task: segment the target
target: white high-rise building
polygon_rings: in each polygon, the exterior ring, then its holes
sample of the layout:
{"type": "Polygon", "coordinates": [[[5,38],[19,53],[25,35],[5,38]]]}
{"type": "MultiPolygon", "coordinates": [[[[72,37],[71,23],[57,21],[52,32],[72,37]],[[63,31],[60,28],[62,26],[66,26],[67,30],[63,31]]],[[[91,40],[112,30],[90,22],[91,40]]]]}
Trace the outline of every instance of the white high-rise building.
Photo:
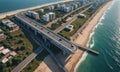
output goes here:
{"type": "Polygon", "coordinates": [[[48,10],[54,10],[55,7],[54,6],[50,6],[49,8],[48,6],[48,10]]]}
{"type": "Polygon", "coordinates": [[[39,11],[43,13],[44,11],[44,9],[39,9],[39,11]]]}
{"type": "Polygon", "coordinates": [[[27,14],[30,18],[31,17],[35,19],[40,19],[39,14],[33,11],[27,11],[26,15],[27,14]]]}
{"type": "Polygon", "coordinates": [[[42,19],[47,22],[49,22],[51,20],[55,19],[55,13],[51,12],[48,13],[44,15],[43,15],[42,19]]]}
{"type": "Polygon", "coordinates": [[[65,7],[64,10],[64,12],[70,12],[71,8],[70,10],[70,7],[65,7]]]}
{"type": "Polygon", "coordinates": [[[51,20],[55,19],[55,13],[51,12],[47,14],[49,14],[49,19],[51,20]]]}
{"type": "Polygon", "coordinates": [[[49,16],[49,14],[44,14],[46,15],[43,15],[42,19],[47,22],[50,21],[49,16]]]}

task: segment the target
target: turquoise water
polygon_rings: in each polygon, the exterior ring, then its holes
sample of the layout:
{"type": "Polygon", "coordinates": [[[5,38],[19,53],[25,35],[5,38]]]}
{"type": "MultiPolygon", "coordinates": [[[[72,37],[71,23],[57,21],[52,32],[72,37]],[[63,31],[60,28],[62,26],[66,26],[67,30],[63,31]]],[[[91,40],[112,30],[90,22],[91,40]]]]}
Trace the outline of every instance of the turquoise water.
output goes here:
{"type": "Polygon", "coordinates": [[[61,1],[59,0],[0,0],[0,13],[2,13],[16,10],[21,9],[22,9],[35,6],[48,3],[52,2],[61,1]]]}
{"type": "MultiPolygon", "coordinates": [[[[120,0],[116,0],[111,6],[105,13],[102,17],[95,29],[93,33],[93,37],[92,35],[90,42],[89,43],[89,47],[91,47],[91,48],[100,52],[100,55],[96,56],[89,54],[88,54],[86,58],[80,65],[77,71],[78,72],[120,72],[120,0]]],[[[85,58],[84,56],[83,58],[85,58]]]]}

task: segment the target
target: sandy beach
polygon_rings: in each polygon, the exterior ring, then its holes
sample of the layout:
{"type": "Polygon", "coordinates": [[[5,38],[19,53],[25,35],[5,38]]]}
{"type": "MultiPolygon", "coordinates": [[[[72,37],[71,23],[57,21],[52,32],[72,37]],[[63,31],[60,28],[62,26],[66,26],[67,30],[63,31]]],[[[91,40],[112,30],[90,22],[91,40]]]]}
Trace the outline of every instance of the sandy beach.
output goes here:
{"type": "MultiPolygon", "coordinates": [[[[106,4],[101,8],[100,9],[99,11],[93,18],[89,23],[86,28],[82,31],[82,34],[79,34],[79,35],[75,40],[74,42],[81,45],[82,46],[86,47],[87,44],[89,40],[90,36],[90,35],[93,31],[94,28],[98,23],[101,17],[108,8],[112,3],[112,1],[111,1],[106,4]]],[[[76,70],[79,65],[80,64],[77,64],[74,70],[74,72],[76,72],[76,70]]],[[[79,58],[79,60],[80,62],[80,60],[82,56],[79,58]]],[[[83,51],[80,53],[83,54],[83,51]]],[[[79,62],[78,62],[78,63],[79,63],[79,62]]]]}
{"type": "Polygon", "coordinates": [[[74,0],[63,0],[65,1],[61,0],[63,1],[54,2],[50,3],[37,6],[28,8],[16,10],[14,11],[3,13],[0,14],[0,19],[2,19],[6,17],[7,16],[15,15],[16,14],[23,11],[32,10],[39,8],[40,8],[51,5],[55,4],[68,2],[72,1],[74,0]]]}
{"type": "MultiPolygon", "coordinates": [[[[87,42],[88,44],[89,37],[93,30],[96,25],[103,14],[110,5],[111,5],[112,1],[110,2],[109,2],[106,4],[101,8],[100,9],[99,11],[93,18],[82,32],[82,34],[78,34],[80,35],[74,40],[74,43],[80,44],[81,46],[86,47],[87,42]]],[[[79,65],[80,64],[78,64],[84,52],[80,50],[79,50],[74,54],[67,57],[69,58],[70,57],[69,61],[65,64],[65,66],[68,70],[70,72],[76,72],[76,70],[79,65]]],[[[60,68],[54,68],[55,70],[50,69],[46,64],[46,58],[51,64],[55,64],[53,63],[55,62],[51,61],[50,56],[47,56],[44,60],[38,67],[35,71],[36,72],[43,72],[41,71],[39,70],[44,69],[46,70],[44,72],[52,72],[50,71],[55,72],[57,72],[55,71],[60,72],[59,69],[60,68]],[[56,70],[57,69],[59,70],[56,70]]]]}

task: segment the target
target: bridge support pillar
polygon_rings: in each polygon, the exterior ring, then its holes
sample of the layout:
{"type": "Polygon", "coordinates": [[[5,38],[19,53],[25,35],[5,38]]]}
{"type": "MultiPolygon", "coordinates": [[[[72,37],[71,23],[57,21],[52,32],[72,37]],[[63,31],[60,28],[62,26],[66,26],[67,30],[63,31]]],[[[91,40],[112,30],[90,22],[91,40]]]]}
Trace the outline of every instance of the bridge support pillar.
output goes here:
{"type": "Polygon", "coordinates": [[[35,31],[35,35],[37,35],[37,30],[33,30],[35,31]]]}
{"type": "Polygon", "coordinates": [[[47,41],[46,37],[42,35],[42,38],[45,44],[47,41]]]}
{"type": "Polygon", "coordinates": [[[29,28],[30,30],[30,27],[26,25],[28,30],[29,28]]]}
{"type": "Polygon", "coordinates": [[[50,44],[51,43],[47,42],[47,47],[50,48],[50,44]]]}
{"type": "Polygon", "coordinates": [[[65,56],[68,54],[64,51],[62,51],[64,57],[65,56]]]}
{"type": "Polygon", "coordinates": [[[24,22],[22,25],[25,27],[25,26],[24,22]]]}

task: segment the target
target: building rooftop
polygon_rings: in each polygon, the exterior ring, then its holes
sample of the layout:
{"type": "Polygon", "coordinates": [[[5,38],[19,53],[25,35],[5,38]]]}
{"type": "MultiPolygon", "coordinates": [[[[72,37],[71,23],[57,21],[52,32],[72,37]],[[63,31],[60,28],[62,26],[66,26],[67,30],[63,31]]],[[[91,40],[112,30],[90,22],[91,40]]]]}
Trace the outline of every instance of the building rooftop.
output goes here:
{"type": "Polygon", "coordinates": [[[8,60],[9,59],[5,58],[2,60],[2,63],[6,63],[8,60]]]}
{"type": "Polygon", "coordinates": [[[4,32],[2,31],[4,30],[0,29],[0,33],[4,32]]]}
{"type": "Polygon", "coordinates": [[[67,25],[69,26],[66,26],[66,29],[71,30],[69,31],[73,30],[73,27],[75,26],[71,25],[67,25]]]}
{"type": "Polygon", "coordinates": [[[84,14],[79,13],[78,17],[86,17],[86,15],[84,14]]]}
{"type": "Polygon", "coordinates": [[[4,33],[2,33],[1,32],[0,37],[4,36],[4,33]]]}
{"type": "Polygon", "coordinates": [[[4,19],[3,21],[2,19],[2,23],[10,28],[17,26],[17,25],[8,19],[4,19]]]}
{"type": "Polygon", "coordinates": [[[3,22],[1,23],[6,24],[10,23],[12,22],[8,19],[5,19],[1,21],[3,22]]]}
{"type": "Polygon", "coordinates": [[[54,12],[50,12],[47,14],[56,14],[54,12]]]}
{"type": "Polygon", "coordinates": [[[13,51],[9,53],[11,54],[9,55],[15,56],[17,53],[13,51]]]}
{"type": "Polygon", "coordinates": [[[2,53],[5,55],[11,51],[8,49],[4,49],[3,51],[2,49],[2,53]]]}
{"type": "Polygon", "coordinates": [[[4,49],[4,46],[2,46],[1,48],[0,46],[0,51],[4,49]]]}

